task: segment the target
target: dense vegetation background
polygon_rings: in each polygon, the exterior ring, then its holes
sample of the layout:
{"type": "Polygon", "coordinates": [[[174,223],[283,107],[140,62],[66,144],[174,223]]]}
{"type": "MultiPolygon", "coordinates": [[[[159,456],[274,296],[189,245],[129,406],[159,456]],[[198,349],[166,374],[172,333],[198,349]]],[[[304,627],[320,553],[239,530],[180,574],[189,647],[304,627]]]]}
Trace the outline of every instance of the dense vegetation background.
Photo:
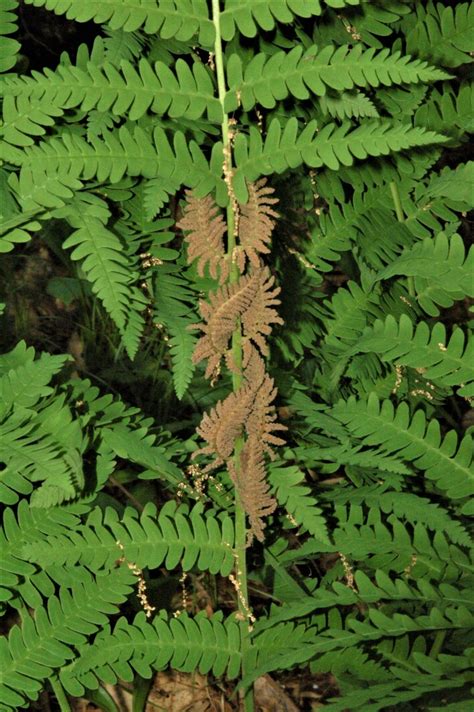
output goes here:
{"type": "Polygon", "coordinates": [[[472,703],[472,550],[469,527],[472,504],[473,357],[470,315],[473,286],[471,239],[472,167],[468,154],[472,117],[473,10],[469,3],[384,0],[108,0],[4,0],[0,7],[0,93],[3,103],[0,185],[0,501],[3,505],[0,588],[4,617],[0,653],[0,709],[124,709],[261,710],[470,710],[472,703]],[[248,279],[257,285],[247,301],[231,308],[229,296],[248,279]],[[257,432],[267,451],[251,444],[257,432]]]}

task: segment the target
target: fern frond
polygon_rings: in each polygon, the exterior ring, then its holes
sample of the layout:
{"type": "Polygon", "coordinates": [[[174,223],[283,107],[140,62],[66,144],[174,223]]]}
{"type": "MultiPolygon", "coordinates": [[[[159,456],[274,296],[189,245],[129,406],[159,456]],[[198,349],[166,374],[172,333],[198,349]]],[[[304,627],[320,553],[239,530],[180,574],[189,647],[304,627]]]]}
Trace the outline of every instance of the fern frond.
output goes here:
{"type": "Polygon", "coordinates": [[[361,118],[365,117],[372,118],[380,117],[377,109],[371,99],[361,92],[355,91],[343,91],[338,94],[329,92],[319,98],[318,107],[322,113],[332,117],[341,119],[348,118],[361,118]]]}
{"type": "Polygon", "coordinates": [[[237,369],[228,350],[230,341],[238,320],[241,319],[245,338],[244,349],[248,357],[254,344],[263,354],[267,354],[266,338],[271,332],[271,324],[283,322],[273,307],[281,302],[276,298],[280,291],[279,287],[274,287],[275,279],[270,273],[268,268],[262,267],[250,274],[241,276],[237,283],[221,286],[217,292],[210,293],[209,302],[200,301],[200,312],[205,321],[195,325],[205,333],[197,342],[192,361],[198,363],[204,359],[208,359],[206,374],[208,378],[217,372],[222,357],[226,356],[229,365],[232,370],[237,369]]]}
{"type": "Polygon", "coordinates": [[[163,565],[172,570],[179,564],[187,571],[196,565],[199,569],[228,576],[234,566],[233,545],[233,520],[227,515],[218,518],[215,512],[202,513],[202,507],[198,504],[190,511],[184,506],[176,507],[175,502],[169,501],[157,512],[155,505],[147,504],[139,519],[135,510],[127,508],[121,520],[114,509],[108,508],[104,511],[97,508],[91,512],[85,524],[71,531],[35,544],[31,543],[24,547],[23,557],[42,566],[80,563],[93,571],[112,570],[121,550],[126,560],[135,563],[138,567],[153,569],[163,565]],[[124,549],[118,547],[117,540],[124,549]]]}
{"type": "Polygon", "coordinates": [[[474,188],[474,160],[460,165],[453,169],[446,167],[438,174],[432,177],[427,187],[427,195],[434,197],[443,196],[455,201],[460,201],[464,202],[469,206],[471,201],[474,188]]]}
{"type": "Polygon", "coordinates": [[[0,566],[0,597],[2,601],[17,607],[17,596],[31,608],[38,608],[42,603],[42,598],[51,596],[55,589],[47,572],[38,570],[35,566],[23,560],[21,556],[22,547],[26,544],[43,540],[51,535],[57,535],[73,529],[79,524],[79,519],[76,514],[60,507],[41,509],[30,507],[26,499],[20,499],[16,512],[10,507],[5,508],[3,519],[3,526],[0,532],[0,543],[2,554],[0,566]]]}
{"type": "Polygon", "coordinates": [[[420,322],[415,326],[407,315],[402,315],[398,322],[392,315],[388,315],[385,321],[376,320],[372,326],[365,331],[352,353],[376,353],[384,360],[415,368],[424,378],[449,386],[462,384],[468,386],[474,379],[474,344],[471,339],[467,343],[462,329],[455,329],[448,342],[444,325],[440,322],[436,323],[431,331],[426,322],[420,322]]]}
{"type": "Polygon", "coordinates": [[[222,36],[227,42],[233,38],[237,30],[246,37],[255,37],[259,27],[265,30],[272,30],[278,22],[287,24],[294,22],[295,17],[309,18],[313,16],[320,16],[323,12],[325,6],[341,8],[347,5],[351,6],[359,4],[361,0],[324,0],[323,6],[320,0],[303,0],[297,3],[287,0],[226,0],[224,9],[220,17],[222,29],[222,36]]]}
{"type": "Polygon", "coordinates": [[[165,4],[147,0],[106,0],[98,5],[96,0],[25,0],[26,4],[42,7],[58,14],[65,14],[70,21],[85,22],[108,23],[112,30],[122,29],[128,32],[133,32],[140,29],[148,34],[159,33],[163,39],[174,38],[184,41],[191,39],[195,34],[199,34],[199,43],[207,47],[212,46],[215,36],[214,27],[209,17],[205,0],[167,0],[165,4]]]}
{"type": "Polygon", "coordinates": [[[269,465],[269,480],[274,490],[279,504],[284,507],[296,523],[318,540],[329,543],[326,522],[316,498],[312,496],[310,488],[304,485],[304,473],[296,466],[279,466],[269,465]]]}
{"type": "Polygon", "coordinates": [[[474,130],[474,121],[472,113],[472,106],[474,102],[474,87],[472,83],[463,82],[457,88],[451,84],[444,83],[441,89],[433,88],[429,98],[420,106],[415,115],[415,124],[449,136],[458,142],[464,133],[474,130]]]}
{"type": "Polygon", "coordinates": [[[236,168],[233,179],[234,191],[239,202],[244,203],[249,199],[245,179],[255,182],[261,174],[282,173],[290,167],[295,168],[304,163],[313,168],[327,166],[333,170],[352,165],[355,158],[362,159],[372,156],[386,155],[393,151],[400,151],[411,147],[431,145],[445,142],[446,138],[420,128],[414,128],[410,125],[396,125],[386,122],[367,121],[354,129],[348,122],[338,126],[329,123],[320,131],[315,121],[310,121],[298,136],[298,120],[293,116],[282,126],[277,118],[271,120],[264,142],[260,133],[255,127],[251,126],[248,139],[243,133],[238,133],[235,139],[235,155],[236,168]]]}
{"type": "Polygon", "coordinates": [[[470,436],[466,435],[459,445],[457,435],[452,430],[442,439],[438,420],[432,419],[427,423],[426,416],[422,410],[417,410],[411,419],[407,403],[402,402],[396,410],[391,402],[387,400],[380,403],[375,395],[371,394],[367,401],[358,401],[352,397],[346,402],[339,402],[332,410],[332,414],[349,428],[352,433],[366,444],[379,447],[385,453],[395,453],[408,462],[413,462],[418,469],[424,470],[426,477],[435,481],[437,487],[445,491],[450,498],[459,499],[470,496],[474,491],[474,475],[471,468],[472,454],[472,442],[470,436]]]}
{"type": "Polygon", "coordinates": [[[470,3],[457,3],[455,7],[447,7],[439,3],[435,4],[431,1],[425,6],[417,4],[416,11],[417,19],[412,30],[406,35],[407,51],[411,54],[416,54],[442,66],[451,67],[456,67],[472,60],[469,53],[472,48],[472,37],[474,30],[474,9],[470,3]]]}
{"type": "Polygon", "coordinates": [[[20,42],[7,36],[13,34],[17,31],[16,12],[18,5],[18,0],[4,0],[0,9],[0,73],[6,72],[14,67],[17,61],[18,53],[21,48],[20,42]]]}
{"type": "Polygon", "coordinates": [[[240,272],[244,271],[245,258],[255,268],[259,267],[260,263],[259,253],[268,255],[272,233],[278,213],[271,207],[278,202],[278,198],[272,197],[274,189],[267,185],[267,181],[265,177],[254,184],[248,184],[249,199],[247,203],[240,207],[239,226],[239,250],[236,254],[236,259],[240,272]]]}
{"type": "Polygon", "coordinates": [[[233,615],[225,619],[218,612],[208,619],[204,610],[193,617],[184,612],[177,617],[170,617],[165,611],[161,611],[150,624],[143,613],[138,614],[132,623],[128,623],[125,618],[121,618],[113,628],[99,633],[91,644],[83,648],[79,657],[61,670],[60,677],[65,688],[71,695],[82,696],[87,688],[96,689],[100,680],[114,683],[119,679],[132,682],[136,670],[145,679],[151,678],[153,670],[161,670],[169,664],[173,669],[191,673],[197,670],[203,674],[212,673],[217,676],[237,677],[241,667],[241,630],[233,615]]]}
{"type": "Polygon", "coordinates": [[[55,72],[46,69],[43,75],[38,72],[31,78],[5,79],[0,88],[0,93],[9,99],[4,108],[6,121],[11,127],[4,137],[15,145],[24,145],[29,142],[18,133],[34,136],[44,134],[43,125],[50,126],[54,123],[51,117],[61,116],[65,111],[76,108],[88,111],[111,112],[112,117],[126,116],[130,121],[138,121],[147,111],[176,118],[181,117],[197,120],[205,113],[211,122],[218,123],[222,120],[222,111],[219,101],[215,96],[212,80],[205,66],[196,61],[191,69],[183,59],[177,59],[174,72],[163,62],[155,62],[153,67],[147,59],[140,59],[136,68],[126,60],[122,60],[119,68],[106,62],[99,66],[91,60],[84,68],[60,64],[55,72]]]}
{"type": "Polygon", "coordinates": [[[218,279],[222,283],[227,279],[229,271],[229,262],[225,259],[226,253],[223,238],[226,232],[226,225],[212,197],[197,198],[191,191],[186,191],[186,203],[184,211],[184,217],[175,225],[188,233],[185,238],[188,248],[187,254],[188,264],[197,259],[197,270],[200,277],[204,276],[205,268],[208,265],[211,278],[218,279]]]}
{"type": "Polygon", "coordinates": [[[249,530],[247,534],[247,543],[250,544],[254,536],[262,543],[264,539],[265,518],[276,510],[277,502],[271,494],[269,485],[266,478],[266,465],[262,445],[259,439],[259,434],[252,434],[247,439],[240,454],[238,468],[230,460],[228,464],[229,473],[238,493],[241,504],[249,519],[249,530]]]}
{"type": "Polygon", "coordinates": [[[225,107],[226,112],[235,111],[241,103],[244,110],[249,111],[258,103],[268,109],[273,109],[278,101],[286,98],[290,93],[300,100],[308,99],[311,95],[324,96],[328,87],[338,91],[351,90],[357,87],[377,86],[381,83],[386,85],[448,79],[448,74],[417,59],[412,59],[396,51],[392,56],[387,48],[377,53],[372,49],[364,49],[360,43],[350,50],[347,45],[338,48],[327,46],[319,50],[315,45],[304,52],[300,45],[286,53],[282,51],[269,56],[263,53],[255,55],[244,70],[240,56],[234,53],[229,57],[227,71],[229,90],[226,96],[225,107]]]}
{"type": "Polygon", "coordinates": [[[194,321],[195,298],[179,269],[173,266],[160,265],[155,271],[154,284],[154,311],[156,323],[163,324],[170,336],[169,343],[172,363],[173,379],[176,395],[181,399],[185,393],[191,381],[194,371],[193,355],[196,343],[196,338],[189,328],[194,321]]]}
{"type": "Polygon", "coordinates": [[[1,408],[7,409],[14,406],[19,407],[31,408],[42,398],[53,393],[53,388],[49,385],[53,376],[61,370],[68,358],[67,356],[54,356],[43,352],[38,359],[34,360],[35,353],[32,348],[26,348],[25,341],[20,341],[12,351],[6,354],[0,355],[0,398],[1,408]]]}
{"type": "Polygon", "coordinates": [[[0,691],[2,702],[7,710],[21,707],[29,700],[36,700],[45,680],[51,677],[54,672],[76,657],[72,646],[84,644],[88,636],[107,622],[107,616],[118,611],[119,605],[124,602],[131,591],[135,577],[129,569],[124,566],[109,572],[108,576],[94,579],[90,574],[74,587],[72,593],[63,587],[58,597],[50,596],[47,609],[41,607],[36,610],[34,617],[24,611],[21,627],[15,624],[10,631],[8,638],[2,637],[0,641],[0,691]]]}
{"type": "Polygon", "coordinates": [[[356,491],[351,488],[341,492],[335,498],[335,502],[350,503],[355,506],[366,506],[380,509],[385,514],[393,514],[398,518],[414,524],[419,523],[427,527],[431,530],[445,533],[453,543],[467,547],[471,546],[471,538],[462,524],[439,505],[412,492],[381,491],[380,485],[359,486],[356,491]]]}
{"type": "Polygon", "coordinates": [[[446,233],[440,232],[434,239],[428,238],[406,250],[388,266],[377,275],[377,279],[387,279],[395,275],[404,275],[414,277],[416,299],[422,309],[432,316],[436,316],[439,312],[438,305],[444,307],[451,306],[454,301],[462,299],[466,296],[474,297],[474,288],[472,280],[474,249],[470,249],[467,256],[462,239],[457,233],[449,237],[446,233]]]}
{"type": "Polygon", "coordinates": [[[25,197],[35,189],[36,174],[43,174],[54,179],[53,184],[47,194],[47,207],[51,196],[60,195],[71,182],[76,185],[79,178],[87,180],[96,179],[100,182],[118,183],[126,174],[130,176],[142,175],[146,178],[159,177],[163,179],[171,178],[174,184],[183,184],[195,189],[199,196],[206,195],[220,184],[226,194],[226,187],[220,175],[222,164],[222,146],[218,143],[214,144],[210,166],[201,149],[194,141],[188,143],[183,133],[176,130],[172,147],[164,130],[159,127],[155,128],[153,138],[137,126],[132,133],[122,125],[117,132],[107,133],[101,138],[96,137],[89,143],[79,136],[65,133],[59,138],[48,139],[36,146],[27,147],[21,157],[21,169],[18,187],[20,197],[25,197]]]}
{"type": "Polygon", "coordinates": [[[126,330],[131,321],[131,313],[143,310],[144,306],[138,299],[133,284],[137,277],[133,262],[126,253],[117,235],[106,226],[110,216],[110,212],[105,202],[94,196],[82,196],[80,201],[69,205],[58,214],[66,218],[74,231],[64,242],[65,249],[73,249],[70,257],[74,260],[81,260],[81,266],[97,295],[122,335],[129,337],[124,340],[129,354],[132,359],[137,350],[143,324],[139,324],[139,332],[135,336],[126,330]]]}

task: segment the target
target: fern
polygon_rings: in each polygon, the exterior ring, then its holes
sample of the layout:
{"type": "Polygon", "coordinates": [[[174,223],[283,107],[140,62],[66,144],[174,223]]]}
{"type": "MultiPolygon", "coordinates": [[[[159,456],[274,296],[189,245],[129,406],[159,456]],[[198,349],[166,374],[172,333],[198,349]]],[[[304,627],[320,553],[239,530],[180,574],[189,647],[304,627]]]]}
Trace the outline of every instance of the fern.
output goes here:
{"type": "Polygon", "coordinates": [[[149,678],[153,669],[159,669],[170,663],[177,669],[187,672],[198,669],[203,673],[212,672],[217,675],[227,674],[230,678],[238,676],[241,662],[239,626],[230,618],[224,621],[218,613],[209,619],[202,612],[193,618],[184,613],[179,617],[168,620],[165,613],[155,616],[153,623],[147,623],[144,615],[139,614],[131,625],[123,617],[117,623],[113,631],[104,630],[84,652],[83,656],[64,668],[61,674],[61,680],[68,691],[76,695],[84,694],[84,687],[95,689],[99,680],[110,681],[119,678],[130,681],[133,677],[133,669],[137,670],[142,677],[149,678]]]}
{"type": "Polygon", "coordinates": [[[240,57],[236,54],[230,56],[228,63],[229,91],[226,97],[225,110],[234,111],[241,102],[244,110],[249,111],[257,102],[268,109],[274,107],[277,100],[285,99],[290,93],[300,100],[310,98],[309,90],[317,96],[325,96],[328,87],[339,91],[362,87],[378,86],[381,82],[385,84],[419,82],[448,78],[445,73],[417,60],[409,62],[398,54],[392,56],[385,50],[377,54],[371,49],[363,51],[362,45],[356,45],[350,52],[347,47],[335,48],[328,46],[318,52],[316,47],[312,47],[303,54],[303,49],[297,46],[287,54],[283,52],[273,54],[268,60],[264,53],[255,55],[244,70],[240,57]]]}
{"type": "Polygon", "coordinates": [[[206,4],[203,0],[186,0],[178,5],[176,0],[168,0],[164,8],[144,0],[109,0],[100,6],[93,0],[39,0],[26,0],[27,4],[31,4],[37,7],[43,7],[59,14],[66,14],[67,18],[81,22],[93,21],[99,23],[107,22],[112,30],[123,29],[128,32],[132,32],[142,28],[145,33],[152,34],[159,32],[164,38],[175,37],[181,40],[190,39],[195,33],[199,33],[199,42],[206,46],[211,45],[214,39],[214,28],[208,16],[206,4]]]}
{"type": "Polygon", "coordinates": [[[447,67],[456,67],[470,60],[471,38],[474,25],[474,15],[472,7],[467,3],[458,3],[455,8],[444,6],[440,3],[429,2],[426,7],[418,6],[417,11],[417,21],[412,30],[407,33],[407,48],[410,53],[414,53],[447,67]]]}
{"type": "Polygon", "coordinates": [[[437,315],[439,311],[438,306],[449,306],[456,300],[461,299],[465,296],[472,296],[471,263],[473,253],[471,249],[466,257],[463,243],[459,235],[454,235],[450,238],[444,233],[440,233],[435,240],[426,238],[423,242],[415,244],[411,249],[405,251],[378,275],[378,279],[386,279],[395,274],[401,274],[414,277],[416,299],[422,308],[430,315],[437,315]]]}
{"type": "Polygon", "coordinates": [[[16,16],[14,11],[17,9],[17,0],[6,0],[0,11],[0,73],[6,72],[14,67],[17,61],[17,55],[21,45],[17,40],[7,36],[16,33],[16,16]]]}
{"type": "Polygon", "coordinates": [[[2,709],[15,711],[44,699],[46,706],[66,708],[68,696],[97,700],[110,686],[128,686],[134,709],[144,707],[147,683],[166,668],[209,676],[209,704],[214,703],[213,680],[227,676],[226,691],[231,696],[235,680],[245,712],[265,703],[253,698],[253,680],[284,671],[317,676],[323,708],[366,712],[391,709],[468,709],[472,662],[472,544],[467,521],[472,512],[472,343],[469,338],[473,256],[467,245],[473,169],[465,150],[472,127],[472,87],[468,80],[472,10],[469,3],[374,0],[5,0],[0,11],[1,202],[0,497],[2,505],[0,596],[7,630],[0,643],[2,709]],[[34,7],[54,30],[55,14],[67,22],[72,47],[86,22],[90,39],[68,55],[52,45],[44,63],[29,43],[34,7]]]}
{"type": "Polygon", "coordinates": [[[467,497],[473,492],[474,480],[471,468],[472,456],[472,442],[468,435],[458,444],[456,434],[452,431],[441,439],[439,424],[436,420],[431,420],[428,425],[423,411],[417,410],[411,420],[405,402],[395,410],[389,400],[380,404],[375,396],[371,396],[366,402],[353,399],[337,404],[333,410],[334,415],[348,426],[352,432],[367,444],[379,446],[385,453],[397,453],[401,457],[406,456],[425,472],[426,477],[435,481],[437,488],[446,491],[451,498],[456,499],[467,497]]]}
{"type": "Polygon", "coordinates": [[[426,322],[420,322],[414,331],[412,321],[405,315],[401,316],[399,323],[389,314],[385,322],[376,321],[373,326],[363,334],[354,352],[372,352],[380,354],[384,360],[393,361],[417,369],[425,380],[429,379],[448,386],[461,384],[467,388],[474,378],[474,370],[471,365],[473,359],[472,342],[465,346],[465,338],[461,329],[455,329],[448,343],[444,326],[440,323],[436,324],[431,333],[426,322]]]}
{"type": "Polygon", "coordinates": [[[167,568],[172,569],[180,563],[185,571],[196,565],[202,570],[209,570],[214,573],[221,572],[226,575],[231,571],[234,563],[232,548],[234,535],[232,521],[227,515],[220,524],[214,516],[204,517],[198,504],[188,515],[186,507],[178,508],[170,501],[160,512],[156,521],[156,508],[152,505],[146,506],[139,521],[132,510],[126,510],[121,522],[114,510],[110,508],[103,513],[97,509],[92,511],[82,533],[81,528],[41,542],[26,545],[24,553],[30,561],[40,562],[40,566],[72,564],[76,562],[95,571],[114,569],[115,563],[122,550],[125,559],[140,567],[156,568],[164,564],[167,568]],[[89,533],[93,531],[93,540],[89,541],[89,533]],[[118,548],[117,540],[123,548],[118,548]]]}

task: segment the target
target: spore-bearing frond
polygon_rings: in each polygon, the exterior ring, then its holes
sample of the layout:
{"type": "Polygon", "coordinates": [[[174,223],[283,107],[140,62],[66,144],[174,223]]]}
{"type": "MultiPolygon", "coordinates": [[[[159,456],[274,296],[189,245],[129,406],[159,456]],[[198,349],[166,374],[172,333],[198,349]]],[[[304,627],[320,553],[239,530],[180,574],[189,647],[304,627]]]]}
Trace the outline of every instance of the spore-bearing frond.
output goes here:
{"type": "Polygon", "coordinates": [[[198,363],[207,357],[208,361],[205,376],[209,379],[219,367],[222,356],[226,353],[231,338],[239,319],[250,306],[258,291],[260,274],[258,272],[251,275],[242,276],[237,283],[220,287],[216,292],[210,293],[208,302],[201,300],[199,306],[201,315],[205,321],[195,325],[205,333],[197,343],[193,357],[193,362],[198,363]]]}
{"type": "Polygon", "coordinates": [[[275,435],[275,431],[287,430],[285,426],[276,423],[276,412],[273,403],[276,393],[273,379],[266,373],[264,361],[255,349],[251,353],[244,373],[246,381],[241,388],[216,405],[210,412],[205,414],[197,431],[207,444],[194,453],[193,457],[201,455],[213,455],[214,459],[203,471],[208,471],[225,463],[237,490],[243,506],[249,517],[251,534],[263,540],[263,517],[275,510],[276,502],[268,493],[268,486],[265,480],[265,453],[274,458],[273,447],[283,444],[283,440],[275,435]],[[240,454],[238,464],[234,461],[233,456],[237,439],[245,436],[247,438],[240,454]]]}
{"type": "Polygon", "coordinates": [[[280,301],[277,297],[281,291],[279,286],[275,286],[275,278],[270,273],[267,267],[259,271],[261,276],[255,297],[249,307],[242,315],[242,324],[244,337],[251,340],[259,349],[263,355],[267,355],[268,349],[265,337],[270,335],[272,330],[271,324],[283,324],[282,318],[278,316],[277,312],[273,307],[279,305],[280,301]]]}
{"type": "Polygon", "coordinates": [[[235,467],[233,462],[229,463],[229,473],[238,493],[242,505],[249,518],[250,527],[246,545],[250,545],[254,535],[259,541],[264,541],[264,531],[265,523],[264,518],[273,513],[278,503],[269,493],[269,486],[266,480],[266,469],[264,457],[257,437],[251,436],[246,442],[240,456],[239,468],[235,467]]]}
{"type": "Polygon", "coordinates": [[[235,253],[235,261],[241,274],[244,270],[247,259],[254,268],[259,268],[260,262],[259,253],[268,254],[270,250],[271,235],[275,225],[275,219],[279,215],[271,206],[278,202],[278,198],[270,197],[274,192],[274,188],[267,186],[267,179],[263,178],[248,185],[249,199],[247,203],[241,206],[239,221],[239,238],[240,244],[235,253]]]}
{"type": "MultiPolygon", "coordinates": [[[[267,268],[261,268],[249,275],[241,276],[236,284],[221,286],[216,292],[211,293],[209,302],[200,300],[200,311],[204,321],[195,325],[205,333],[199,340],[194,351],[193,360],[196,364],[207,357],[208,361],[205,375],[209,379],[219,367],[222,356],[226,356],[233,333],[240,319],[242,324],[245,343],[245,350],[249,352],[249,341],[253,342],[264,355],[268,352],[265,339],[271,332],[271,323],[283,323],[273,306],[280,304],[276,297],[280,291],[279,287],[274,287],[275,280],[267,268]]],[[[236,369],[231,359],[227,359],[230,367],[236,369]]]]}
{"type": "Polygon", "coordinates": [[[223,238],[226,232],[226,225],[213,199],[210,195],[203,198],[197,198],[192,191],[186,190],[187,201],[184,215],[176,226],[189,233],[184,238],[188,246],[188,264],[197,259],[197,271],[200,276],[204,276],[205,266],[209,265],[209,273],[212,278],[219,279],[221,284],[227,279],[229,272],[229,261],[226,256],[223,238]]]}

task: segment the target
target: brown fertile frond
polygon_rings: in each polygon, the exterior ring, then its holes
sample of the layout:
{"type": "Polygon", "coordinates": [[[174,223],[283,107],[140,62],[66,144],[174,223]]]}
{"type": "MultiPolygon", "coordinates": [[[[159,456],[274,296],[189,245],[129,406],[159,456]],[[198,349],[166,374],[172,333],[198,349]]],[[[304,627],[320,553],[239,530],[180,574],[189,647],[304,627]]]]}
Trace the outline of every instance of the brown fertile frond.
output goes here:
{"type": "Polygon", "coordinates": [[[208,361],[205,376],[210,378],[219,366],[222,357],[226,352],[238,321],[251,305],[259,289],[259,273],[254,274],[242,276],[237,283],[220,287],[217,291],[209,294],[210,302],[200,301],[200,312],[204,322],[194,325],[205,333],[197,342],[193,356],[193,362],[197,363],[207,357],[208,361]]]}
{"type": "Polygon", "coordinates": [[[255,350],[249,369],[246,369],[245,375],[247,380],[237,391],[229,394],[223,401],[219,401],[209,413],[205,413],[196,432],[209,444],[193,453],[193,457],[203,454],[216,455],[216,460],[206,469],[212,469],[232,458],[235,442],[239,436],[243,434],[248,419],[251,415],[258,391],[265,381],[265,364],[255,350]],[[251,379],[246,377],[251,375],[251,379]]]}
{"type": "Polygon", "coordinates": [[[199,455],[214,455],[216,459],[202,471],[208,471],[230,460],[232,456],[237,438],[242,435],[245,423],[251,404],[251,394],[249,390],[243,388],[236,392],[229,394],[223,401],[219,401],[215,407],[209,413],[205,413],[198,428],[197,432],[208,444],[193,453],[193,458],[199,455]]]}
{"type": "Polygon", "coordinates": [[[236,252],[235,259],[240,271],[243,272],[247,258],[254,267],[259,267],[260,262],[259,253],[270,253],[271,234],[275,225],[275,219],[279,214],[270,207],[278,202],[277,198],[272,197],[274,189],[266,185],[267,179],[263,178],[248,185],[249,198],[248,203],[240,207],[239,230],[239,238],[240,246],[236,252]]]}
{"type": "Polygon", "coordinates": [[[176,224],[179,229],[190,232],[184,238],[188,246],[188,265],[196,259],[198,275],[203,276],[206,265],[209,265],[209,274],[215,279],[219,278],[220,284],[226,280],[229,272],[229,261],[226,254],[223,237],[226,232],[226,225],[213,199],[210,195],[203,198],[197,198],[192,191],[186,190],[187,201],[183,218],[176,224]]]}
{"type": "Polygon", "coordinates": [[[242,315],[242,324],[244,337],[252,340],[265,356],[268,351],[265,336],[267,336],[272,332],[271,324],[283,324],[283,320],[279,316],[277,312],[273,307],[281,303],[277,296],[281,291],[279,287],[274,287],[275,279],[270,273],[269,269],[265,267],[258,270],[255,274],[258,275],[258,289],[252,302],[242,315]]]}
{"type": "Polygon", "coordinates": [[[246,442],[240,456],[240,465],[238,469],[230,462],[229,472],[237,491],[242,505],[249,518],[250,529],[247,545],[251,543],[252,536],[255,535],[259,541],[263,541],[265,523],[264,518],[272,513],[276,508],[277,502],[269,493],[269,488],[266,478],[266,469],[263,454],[257,436],[252,435],[246,442]]]}
{"type": "MultiPolygon", "coordinates": [[[[286,426],[276,423],[277,416],[275,407],[273,403],[277,393],[274,381],[266,372],[261,382],[254,394],[251,410],[247,417],[245,427],[249,438],[255,436],[258,440],[262,453],[268,453],[273,460],[274,457],[273,446],[278,446],[284,444],[284,440],[274,435],[274,431],[283,431],[287,430],[286,426]]],[[[249,388],[253,387],[249,384],[249,388]]]]}

